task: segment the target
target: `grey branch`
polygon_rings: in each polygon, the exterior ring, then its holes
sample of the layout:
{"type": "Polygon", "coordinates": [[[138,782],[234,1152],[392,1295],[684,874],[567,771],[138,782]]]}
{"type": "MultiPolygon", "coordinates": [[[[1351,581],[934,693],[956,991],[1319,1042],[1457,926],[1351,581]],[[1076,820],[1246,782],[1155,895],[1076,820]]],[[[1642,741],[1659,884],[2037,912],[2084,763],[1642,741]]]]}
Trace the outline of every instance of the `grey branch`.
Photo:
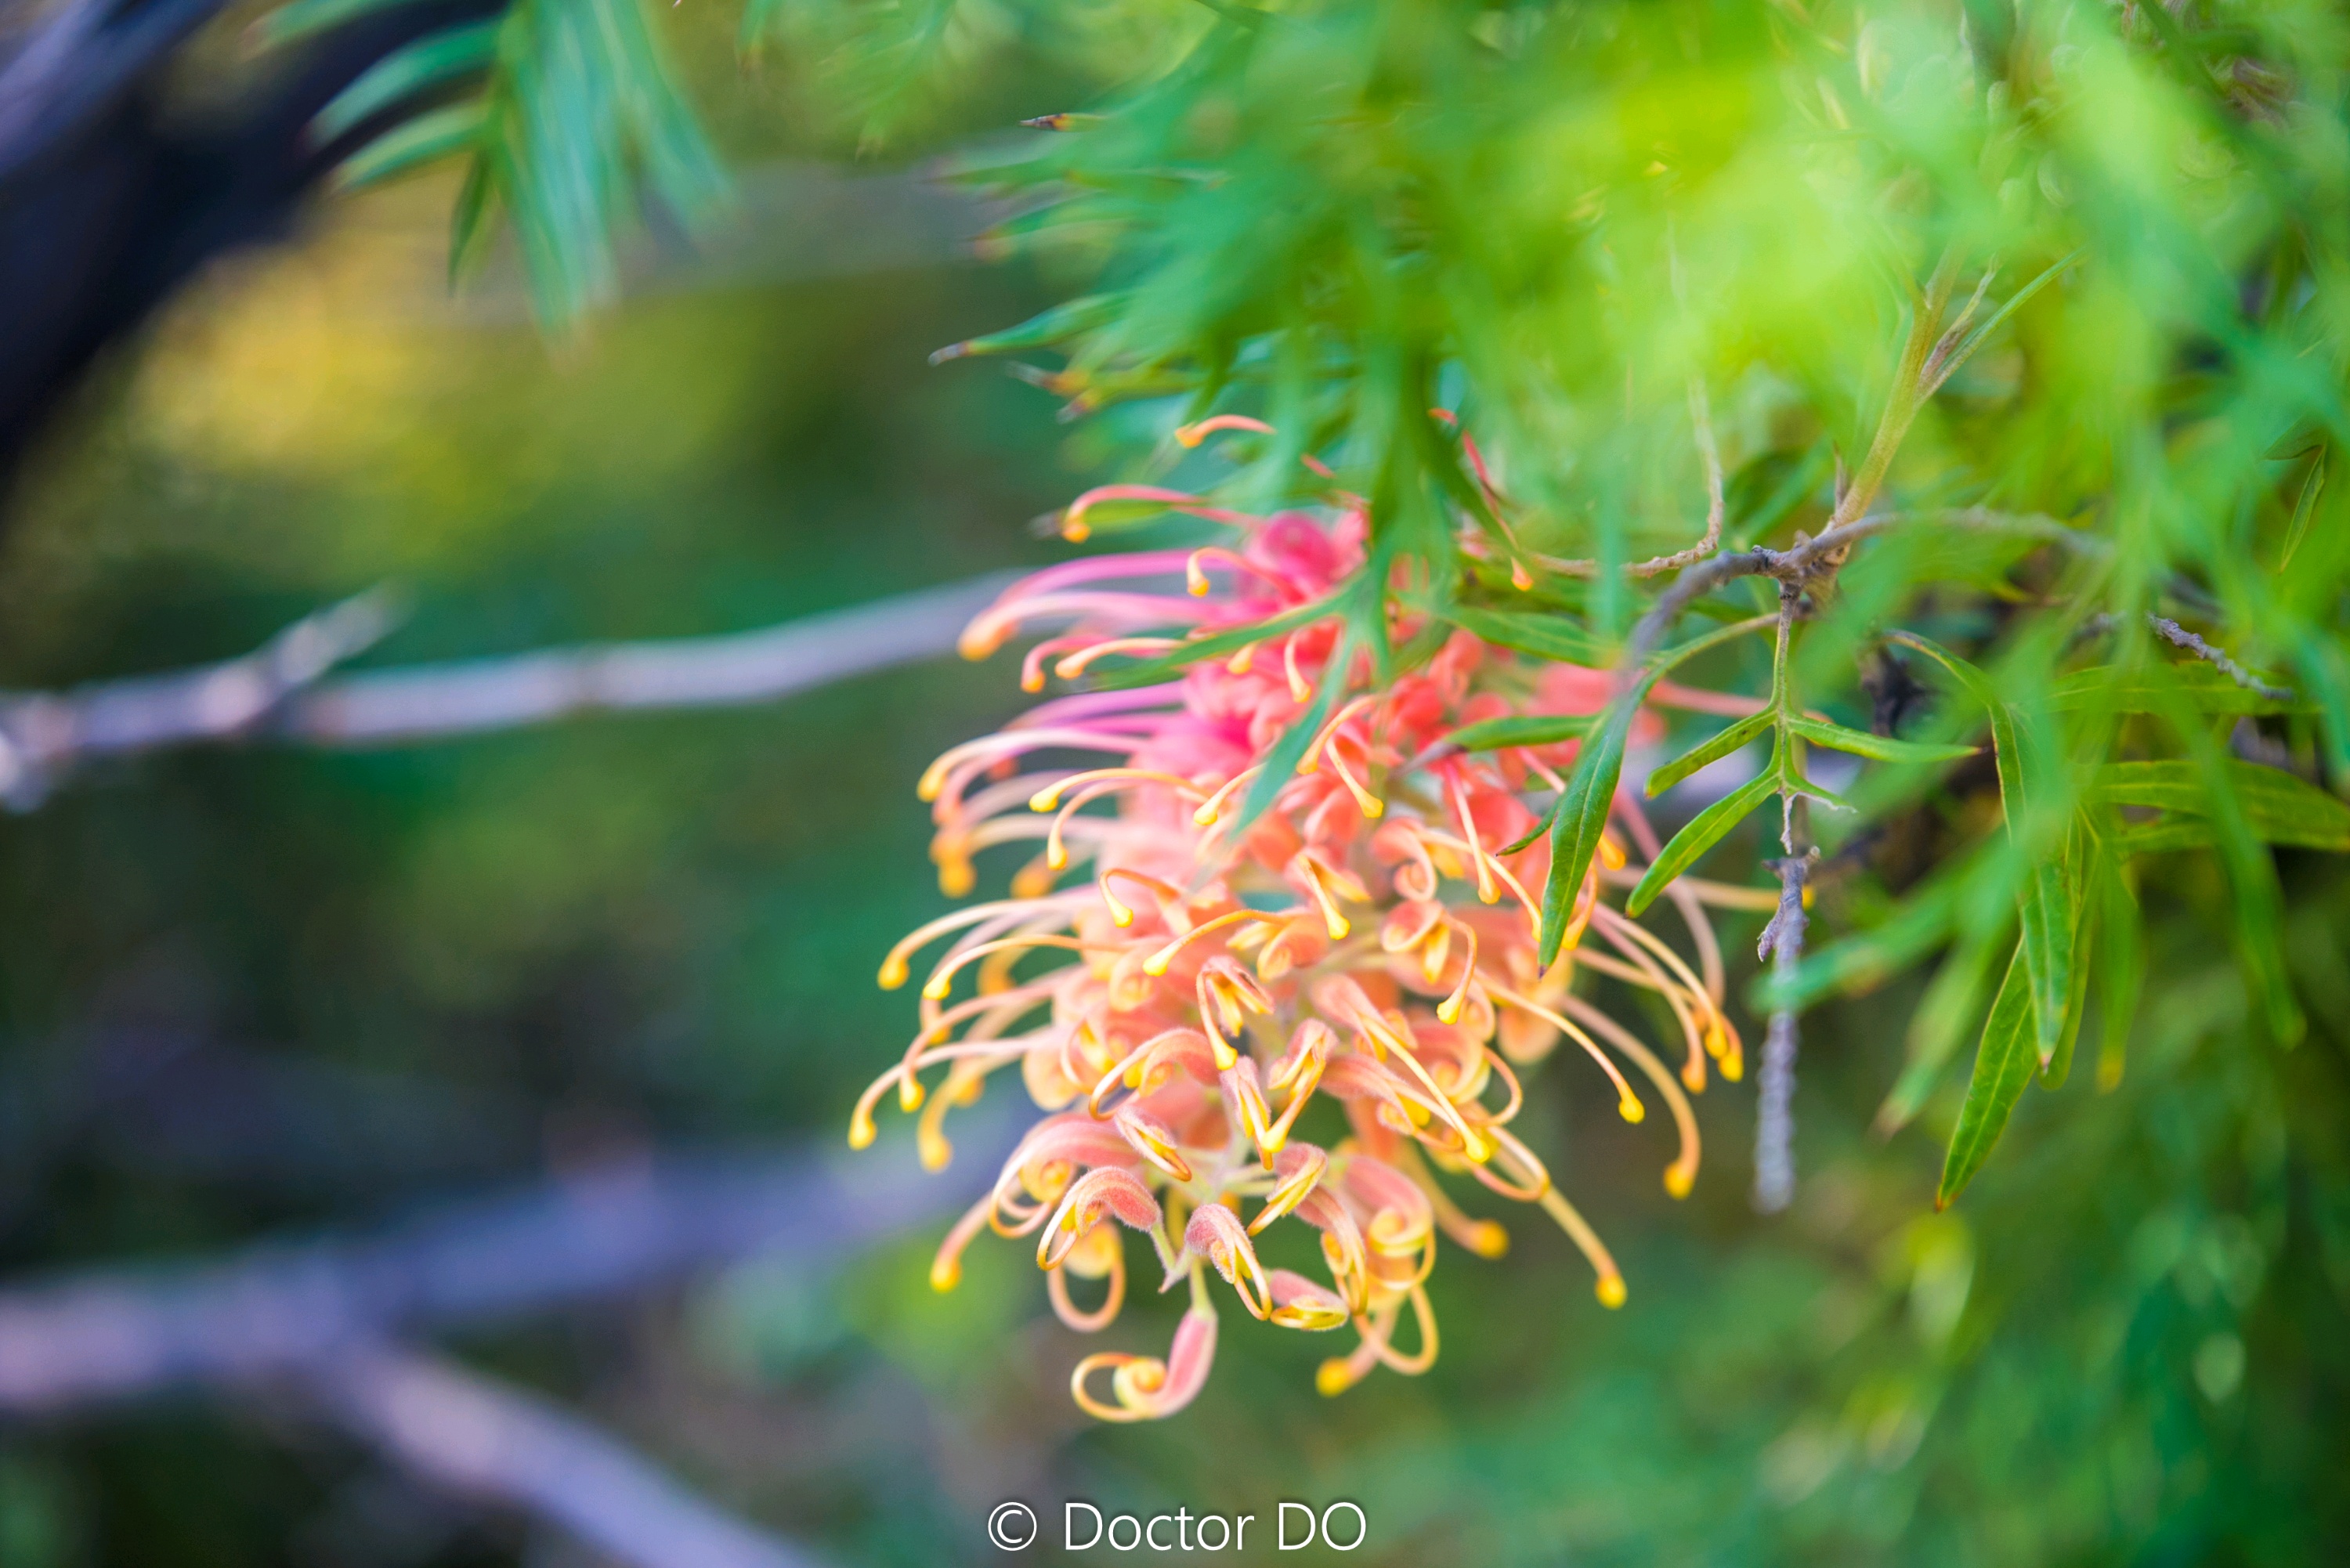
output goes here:
{"type": "MultiPolygon", "coordinates": [[[[1783,1006],[1773,1012],[1767,1024],[1759,1075],[1753,1205],[1759,1211],[1770,1213],[1784,1210],[1793,1200],[1795,1182],[1793,1149],[1794,1125],[1792,1111],[1798,1044],[1798,1021],[1794,1008],[1783,1006]]],[[[1757,958],[1772,961],[1775,976],[1787,981],[1802,959],[1807,926],[1804,894],[1818,851],[1814,849],[1765,863],[1780,878],[1782,888],[1778,909],[1762,932],[1757,958]]]]}
{"type": "Polygon", "coordinates": [[[37,694],[0,699],[0,796],[20,811],[40,804],[54,780],[79,758],[244,736],[337,665],[362,653],[397,626],[402,611],[393,595],[378,588],[298,620],[250,655],[188,671],[99,683],[65,695],[37,694]]]}
{"type": "MultiPolygon", "coordinates": [[[[0,1419],[54,1413],[183,1387],[269,1376],[424,1331],[485,1325],[586,1302],[622,1297],[746,1255],[775,1254],[818,1262],[939,1211],[963,1189],[906,1169],[909,1163],[869,1155],[853,1178],[810,1153],[779,1157],[677,1158],[621,1166],[462,1204],[362,1238],[328,1235],[263,1243],[231,1260],[198,1265],[95,1271],[0,1292],[0,1419]]],[[[983,1169],[993,1147],[988,1118],[975,1111],[963,1123],[983,1169]]]]}
{"type": "Polygon", "coordinates": [[[0,797],[17,809],[30,809],[82,762],[199,743],[232,743],[261,739],[326,747],[381,745],[525,726],[588,712],[738,705],[766,701],[846,677],[936,656],[951,649],[962,624],[1014,577],[1005,572],[730,636],[565,647],[520,655],[324,676],[391,629],[390,600],[380,593],[362,597],[300,622],[252,655],[192,671],[98,683],[64,693],[0,698],[0,797]]]}
{"type": "MultiPolygon", "coordinates": [[[[537,1398],[393,1345],[422,1331],[482,1325],[586,1302],[623,1297],[747,1255],[782,1256],[818,1269],[857,1246],[931,1217],[967,1197],[961,1186],[921,1178],[905,1158],[870,1158],[853,1179],[810,1153],[636,1162],[457,1206],[362,1240],[328,1236],[265,1243],[229,1262],[174,1268],[101,1270],[0,1293],[0,1421],[52,1416],[192,1386],[223,1392],[289,1386],[304,1391],[337,1421],[428,1480],[466,1495],[528,1511],[634,1568],[798,1568],[807,1558],[701,1501],[622,1444],[537,1398]]],[[[965,1117],[962,1135],[983,1169],[1010,1147],[1009,1124],[982,1112],[965,1117]]]]}
{"type": "Polygon", "coordinates": [[[459,1495],[522,1511],[550,1522],[619,1562],[642,1568],[813,1568],[813,1559],[703,1501],[625,1446],[567,1412],[533,1395],[422,1353],[376,1347],[349,1354],[317,1368],[307,1383],[323,1408],[347,1429],[419,1477],[459,1495]]]}
{"type": "Polygon", "coordinates": [[[2149,614],[2147,618],[2149,627],[2165,639],[2216,668],[2236,684],[2272,701],[2289,702],[2295,694],[2289,689],[2277,687],[2262,680],[2199,636],[2181,627],[2177,621],[2149,614]]]}

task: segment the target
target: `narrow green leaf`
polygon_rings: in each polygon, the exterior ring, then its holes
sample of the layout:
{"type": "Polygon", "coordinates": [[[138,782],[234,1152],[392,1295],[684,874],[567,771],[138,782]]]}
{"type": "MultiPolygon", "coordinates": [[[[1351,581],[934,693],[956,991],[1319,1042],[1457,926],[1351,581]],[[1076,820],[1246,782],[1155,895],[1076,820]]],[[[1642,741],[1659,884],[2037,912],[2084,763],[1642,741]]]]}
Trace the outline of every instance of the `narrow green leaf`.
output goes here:
{"type": "MultiPolygon", "coordinates": [[[[2249,992],[2264,1010],[2271,1033],[2282,1044],[2294,1044],[2306,1027],[2282,961],[2282,898],[2273,857],[2254,830],[2245,795],[2217,742],[2190,711],[2174,712],[2170,723],[2193,755],[2203,785],[2200,813],[2211,825],[2215,846],[2232,897],[2234,918],[2230,926],[2249,992]]],[[[2281,780],[2291,778],[2274,770],[2259,770],[2281,780]]]]}
{"type": "Polygon", "coordinates": [[[2325,478],[2325,462],[2322,455],[2314,464],[2301,491],[2283,545],[2278,566],[2280,573],[2287,567],[2306,535],[2325,478]]]}
{"type": "Polygon", "coordinates": [[[1628,730],[1649,682],[1645,682],[1618,697],[1599,725],[1586,737],[1555,811],[1551,830],[1551,865],[1544,895],[1538,959],[1545,968],[1556,958],[1573,905],[1596,853],[1620,774],[1628,730]]]}
{"type": "MultiPolygon", "coordinates": [[[[2350,853],[2350,805],[2284,770],[2230,758],[2220,761],[2227,786],[2254,836],[2267,843],[2350,853]]],[[[2205,764],[2185,759],[2116,763],[2099,769],[2093,793],[2112,805],[2157,808],[2207,818],[2212,812],[2212,784],[2205,764]]]]}
{"type": "Polygon", "coordinates": [[[2209,822],[2197,817],[2180,817],[2152,823],[2125,825],[2112,836],[2111,843],[2115,854],[2124,857],[2211,848],[2216,842],[2209,822]]]}
{"type": "Polygon", "coordinates": [[[361,74],[325,106],[311,120],[308,133],[317,143],[329,143],[368,119],[439,85],[485,68],[494,57],[501,22],[494,19],[442,30],[394,51],[361,74]]]}
{"type": "Polygon", "coordinates": [[[1905,1039],[1905,1066],[1875,1117],[1874,1130],[1887,1137],[1913,1119],[1939,1080],[1943,1069],[1968,1031],[1980,1019],[1998,953],[2003,949],[2012,952],[2013,925],[2003,924],[1991,932],[1963,934],[1942,961],[1911,1014],[1905,1039]]]}
{"type": "Polygon", "coordinates": [[[2015,711],[1980,669],[1925,638],[1896,631],[1887,639],[1924,653],[1958,679],[1985,706],[1990,717],[2003,809],[2011,840],[2033,857],[2019,898],[2024,956],[2032,999],[2037,1052],[2043,1064],[2051,1060],[2063,1036],[2071,992],[2070,958],[2075,919],[2075,898],[2063,862],[2061,843],[2035,852],[2022,836],[2035,816],[2027,783],[2023,740],[2015,711]]]}
{"type": "Polygon", "coordinates": [[[333,177],[338,187],[350,191],[380,183],[442,159],[474,149],[479,143],[484,121],[484,107],[478,103],[463,103],[422,115],[376,139],[338,167],[333,177]]]}
{"type": "Polygon", "coordinates": [[[1468,752],[1486,751],[1507,747],[1553,744],[1585,736],[1604,716],[1596,714],[1510,716],[1483,721],[1462,727],[1446,737],[1446,743],[1468,752]]]}
{"type": "Polygon", "coordinates": [[[1126,312],[1132,300],[1129,293],[1119,291],[1087,296],[1057,305],[1009,328],[976,337],[935,351],[930,358],[934,364],[960,358],[1000,354],[1059,344],[1111,324],[1126,312]]]}
{"type": "Polygon", "coordinates": [[[1950,378],[2015,311],[2079,259],[2083,252],[2077,249],[2047,268],[2018,290],[1995,313],[1960,344],[1937,369],[1930,382],[1922,389],[1922,396],[1929,397],[1950,378]]]}
{"type": "Polygon", "coordinates": [[[1565,618],[1450,604],[1440,611],[1444,618],[1486,641],[1542,659],[1593,666],[1606,664],[1613,649],[1565,618]]]}
{"type": "Polygon", "coordinates": [[[2100,982],[2101,1038],[2097,1071],[2097,1086],[2107,1093],[2120,1085],[2126,1064],[2127,1042],[2138,1002],[2146,962],[2140,910],[2117,855],[2108,858],[2096,890],[2100,909],[2100,950],[2103,961],[2097,967],[2100,982]]]}
{"type": "Polygon", "coordinates": [[[2156,665],[2097,665],[2060,677],[2049,689],[2048,706],[2054,711],[2092,710],[2103,712],[2152,713],[2165,711],[2165,705],[2183,694],[2199,711],[2214,714],[2267,714],[2295,711],[2297,704],[2275,701],[2243,686],[2200,660],[2156,665]]]}
{"type": "Polygon", "coordinates": [[[1738,720],[1681,755],[1651,772],[1644,790],[1652,798],[1707,765],[1735,752],[1771,730],[1775,715],[1767,709],[1738,720]]]}
{"type": "MultiPolygon", "coordinates": [[[[1297,776],[1296,768],[1310,742],[1332,712],[1343,681],[1334,677],[1324,680],[1312,701],[1266,755],[1261,773],[1252,784],[1228,832],[1230,842],[1239,842],[1260,815],[1270,807],[1281,790],[1297,776]]],[[[1340,635],[1326,668],[1333,671],[1345,670],[1355,650],[1351,636],[1340,635]]]]}
{"type": "Polygon", "coordinates": [[[1122,690],[1163,683],[1205,659],[1232,655],[1253,644],[1347,612],[1353,600],[1353,590],[1344,587],[1331,597],[1284,611],[1265,620],[1186,641],[1174,649],[1099,675],[1095,683],[1099,690],[1122,690]]]}
{"type": "Polygon", "coordinates": [[[367,15],[408,2],[404,0],[296,0],[256,19],[249,35],[257,47],[276,47],[322,32],[367,15]]]}
{"type": "Polygon", "coordinates": [[[1628,690],[1620,692],[1601,721],[1585,739],[1551,821],[1552,861],[1544,890],[1538,959],[1544,967],[1555,961],[1573,906],[1597,850],[1619,780],[1628,731],[1639,706],[1658,679],[1681,662],[1745,634],[1775,626],[1776,616],[1759,616],[1700,636],[1653,659],[1628,690]]]}
{"type": "Polygon", "coordinates": [[[2070,994],[2064,1030],[2052,1056],[2043,1064],[2038,1079],[2042,1087],[2051,1091],[2061,1089],[2068,1078],[2085,1014],[2095,944],[2097,935],[2097,905],[2085,900],[2078,917],[2070,963],[2070,994]]]}
{"type": "Polygon", "coordinates": [[[1768,770],[1700,812],[1667,843],[1626,902],[1626,914],[1638,917],[1668,885],[1690,867],[1753,809],[1777,791],[1778,779],[1768,770]]]}
{"type": "Polygon", "coordinates": [[[2003,1130],[2013,1107],[2039,1063],[2033,1046],[2032,985],[2020,943],[1993,1002],[1980,1043],[1970,1082],[1949,1148],[1935,1202],[1938,1210],[1947,1208],[1974,1178],[2003,1130]]]}
{"type": "Polygon", "coordinates": [[[1979,749],[1973,746],[1912,742],[1879,736],[1792,713],[1785,722],[1790,732],[1814,744],[1874,760],[1893,763],[1927,763],[1954,761],[1975,755],[1979,749]]]}

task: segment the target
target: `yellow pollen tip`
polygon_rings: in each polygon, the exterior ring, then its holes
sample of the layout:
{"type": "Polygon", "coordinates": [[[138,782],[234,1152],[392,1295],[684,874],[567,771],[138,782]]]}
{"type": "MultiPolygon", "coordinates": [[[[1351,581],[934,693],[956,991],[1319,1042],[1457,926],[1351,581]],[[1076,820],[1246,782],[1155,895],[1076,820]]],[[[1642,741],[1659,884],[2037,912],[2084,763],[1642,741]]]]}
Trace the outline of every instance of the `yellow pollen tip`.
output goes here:
{"type": "Polygon", "coordinates": [[[1061,531],[1062,537],[1069,543],[1085,543],[1090,536],[1090,527],[1081,520],[1072,518],[1065,520],[1061,531]]]}
{"type": "Polygon", "coordinates": [[[1193,812],[1192,819],[1196,825],[1203,827],[1212,826],[1218,819],[1218,814],[1212,804],[1203,804],[1193,812]]]}
{"type": "Polygon", "coordinates": [[[899,989],[910,979],[910,969],[903,960],[893,960],[884,962],[878,974],[878,986],[885,991],[899,989]]]}
{"type": "Polygon", "coordinates": [[[1609,871],[1621,870],[1627,863],[1626,852],[1611,835],[1603,835],[1599,846],[1599,858],[1609,871]]]}
{"type": "Polygon", "coordinates": [[[1164,977],[1170,966],[1172,955],[1162,951],[1152,955],[1144,961],[1143,969],[1145,973],[1153,978],[1164,977]]]}
{"type": "Polygon", "coordinates": [[[1484,1164],[1490,1160],[1497,1147],[1495,1140],[1472,1129],[1472,1136],[1464,1139],[1464,1156],[1474,1163],[1484,1164]]]}
{"type": "Polygon", "coordinates": [[[1604,1307],[1613,1310],[1622,1307],[1627,1297],[1627,1288],[1620,1275],[1611,1273],[1599,1279],[1596,1287],[1596,1296],[1604,1307]]]}
{"type": "Polygon", "coordinates": [[[1477,1255],[1489,1259],[1498,1259],[1506,1254],[1509,1247],[1509,1237],[1506,1229],[1495,1220],[1477,1220],[1464,1239],[1465,1245],[1477,1255]]]}
{"type": "Polygon", "coordinates": [[[1239,1059],[1237,1052],[1228,1043],[1211,1035],[1211,1054],[1215,1066],[1219,1072],[1226,1071],[1237,1064],[1239,1059]]]}
{"type": "Polygon", "coordinates": [[[1344,917],[1334,913],[1326,917],[1326,929],[1332,940],[1343,940],[1350,934],[1352,924],[1344,917]]]}
{"type": "Polygon", "coordinates": [[[931,1286],[936,1293],[946,1293],[956,1288],[962,1277],[962,1270],[959,1261],[942,1259],[933,1263],[929,1275],[931,1286]]]}
{"type": "Polygon", "coordinates": [[[1513,587],[1520,591],[1530,591],[1534,585],[1533,577],[1526,568],[1523,562],[1513,560],[1512,581],[1513,587]]]}
{"type": "Polygon", "coordinates": [[[1357,1381],[1356,1375],[1344,1358],[1331,1358],[1322,1363],[1315,1373],[1315,1386],[1317,1392],[1326,1397],[1335,1397],[1344,1392],[1357,1381]]]}
{"type": "Polygon", "coordinates": [[[1461,1002],[1449,996],[1440,1002],[1435,1011],[1439,1021],[1448,1025],[1458,1023],[1463,1009],[1461,1002]]]}
{"type": "Polygon", "coordinates": [[[853,1117],[848,1135],[849,1147],[853,1149],[861,1150],[872,1146],[878,1135],[878,1128],[870,1115],[860,1114],[853,1117]]]}
{"type": "Polygon", "coordinates": [[[1032,813],[1048,813],[1056,809],[1061,800],[1062,786],[1056,784],[1042,790],[1032,795],[1028,804],[1032,813]]]}
{"type": "Polygon", "coordinates": [[[1046,866],[1052,870],[1056,872],[1066,868],[1069,860],[1066,848],[1057,845],[1049,848],[1045,857],[1046,866]]]}
{"type": "Polygon", "coordinates": [[[1619,1101],[1618,1110],[1622,1119],[1628,1123],[1637,1124],[1645,1119],[1645,1106],[1636,1097],[1627,1096],[1619,1101]]]}
{"type": "Polygon", "coordinates": [[[1668,1168],[1664,1175],[1664,1186],[1669,1196],[1678,1199],[1686,1198],[1692,1189],[1696,1173],[1684,1167],[1676,1165],[1668,1168]]]}
{"type": "Polygon", "coordinates": [[[941,974],[927,981],[920,993],[926,999],[935,1001],[942,1000],[949,995],[951,988],[951,976],[941,974]]]}
{"type": "Polygon", "coordinates": [[[1731,1083],[1740,1082],[1742,1077],[1742,1058],[1736,1054],[1727,1054],[1720,1064],[1721,1070],[1725,1080],[1731,1083]]]}
{"type": "Polygon", "coordinates": [[[926,1096],[924,1088],[920,1079],[909,1073],[899,1082],[899,1102],[902,1110],[909,1114],[918,1111],[924,1102],[926,1096]]]}

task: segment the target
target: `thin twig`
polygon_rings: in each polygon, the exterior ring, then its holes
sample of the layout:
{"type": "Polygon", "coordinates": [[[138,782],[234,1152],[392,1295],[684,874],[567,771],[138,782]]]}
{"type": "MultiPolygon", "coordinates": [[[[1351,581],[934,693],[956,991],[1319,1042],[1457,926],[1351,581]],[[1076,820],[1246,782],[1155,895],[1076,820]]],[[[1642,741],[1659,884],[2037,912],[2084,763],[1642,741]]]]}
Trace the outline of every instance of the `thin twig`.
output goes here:
{"type": "MultiPolygon", "coordinates": [[[[591,1301],[626,1296],[712,1266],[759,1254],[801,1260],[810,1266],[968,1198],[962,1188],[899,1169],[847,1179],[823,1158],[806,1154],[628,1164],[453,1206],[369,1238],[313,1237],[260,1242],[227,1260],[189,1266],[99,1269],[0,1292],[0,1417],[54,1414],[206,1384],[244,1382],[421,1332],[486,1325],[591,1301]]],[[[968,1114],[962,1131],[974,1167],[984,1169],[1009,1133],[980,1107],[968,1114]]]]}
{"type": "Polygon", "coordinates": [[[98,683],[63,693],[0,697],[0,800],[17,810],[32,810],[83,762],[196,744],[273,741],[326,747],[372,746],[510,729],[590,712],[736,705],[765,701],[849,676],[937,656],[951,649],[964,621],[998,594],[1014,574],[993,575],[746,632],[705,638],[575,646],[512,656],[320,677],[380,638],[392,626],[389,598],[370,594],[303,620],[253,655],[186,672],[98,683]]]}
{"type": "MultiPolygon", "coordinates": [[[[1773,1012],[1767,1024],[1759,1075],[1753,1204],[1760,1212],[1782,1212],[1793,1201],[1795,1181],[1793,1150],[1794,1126],[1792,1106],[1799,1039],[1796,1011],[1783,1006],[1773,1012]]],[[[1758,960],[1771,961],[1775,976],[1783,982],[1790,981],[1803,956],[1808,918],[1804,900],[1810,874],[1820,855],[1816,846],[1765,864],[1782,881],[1778,909],[1762,931],[1758,946],[1758,960]]],[[[1800,830],[1794,826],[1800,814],[1800,800],[1787,803],[1791,836],[1800,830]]]]}
{"type": "Polygon", "coordinates": [[[428,1354],[377,1345],[355,1349],[309,1368],[301,1385],[337,1422],[422,1480],[462,1496],[518,1510],[557,1527],[616,1563],[634,1568],[813,1568],[814,1559],[697,1496],[630,1448],[547,1400],[428,1354]]]}
{"type": "Polygon", "coordinates": [[[2173,620],[2149,614],[2146,618],[2150,628],[2167,640],[2216,668],[2236,684],[2272,701],[2290,702],[2296,694],[2290,689],[2271,685],[2241,665],[2222,650],[2173,620]]]}
{"type": "MultiPolygon", "coordinates": [[[[1700,542],[1679,552],[1622,566],[1619,570],[1628,577],[1644,578],[1679,569],[1707,558],[1719,546],[1726,514],[1723,469],[1710,415],[1710,404],[1701,378],[1692,377],[1690,388],[1690,403],[1695,441],[1705,472],[1708,503],[1707,525],[1700,542]]],[[[1561,558],[1523,551],[1527,558],[1558,575],[1586,578],[1599,574],[1600,563],[1593,558],[1561,558]]]]}
{"type": "Polygon", "coordinates": [[[306,617],[250,654],[197,670],[102,683],[64,695],[38,694],[0,700],[0,796],[18,811],[36,806],[60,775],[80,758],[247,735],[334,667],[361,653],[396,628],[404,614],[396,595],[379,587],[306,617]]]}

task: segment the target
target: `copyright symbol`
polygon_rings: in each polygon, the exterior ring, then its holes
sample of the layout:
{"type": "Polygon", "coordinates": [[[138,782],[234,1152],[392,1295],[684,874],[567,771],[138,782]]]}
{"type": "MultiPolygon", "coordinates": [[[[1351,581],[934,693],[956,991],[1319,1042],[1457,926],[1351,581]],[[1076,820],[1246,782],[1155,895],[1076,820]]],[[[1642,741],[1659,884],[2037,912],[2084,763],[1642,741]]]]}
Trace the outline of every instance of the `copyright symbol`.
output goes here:
{"type": "Polygon", "coordinates": [[[1015,1551],[1024,1548],[1036,1539],[1038,1529],[1036,1516],[1025,1503],[1016,1501],[1000,1503],[990,1514],[986,1527],[990,1541],[1003,1551],[1015,1551]]]}

